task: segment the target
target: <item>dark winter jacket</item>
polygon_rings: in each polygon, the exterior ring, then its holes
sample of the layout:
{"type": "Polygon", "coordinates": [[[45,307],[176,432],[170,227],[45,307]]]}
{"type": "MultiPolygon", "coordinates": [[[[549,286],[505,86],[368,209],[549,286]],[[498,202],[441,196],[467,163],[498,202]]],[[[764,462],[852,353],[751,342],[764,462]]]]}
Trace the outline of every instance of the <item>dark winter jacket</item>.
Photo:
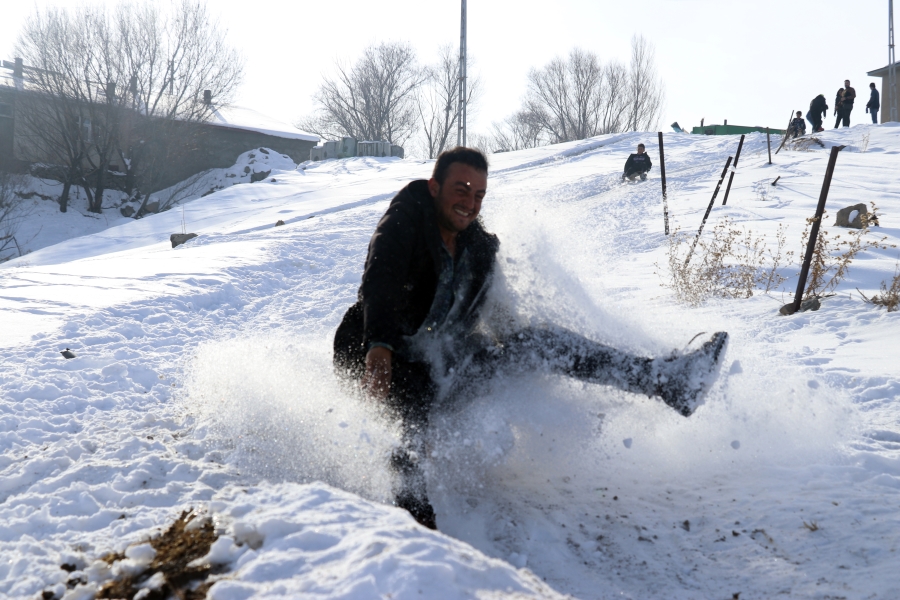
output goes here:
{"type": "MultiPolygon", "coordinates": [[[[384,345],[402,354],[408,338],[419,330],[432,308],[440,277],[443,255],[447,255],[439,232],[433,198],[424,179],[412,182],[397,194],[377,226],[370,243],[357,303],[348,309],[335,335],[334,347],[336,364],[358,365],[372,345],[384,345]]],[[[454,298],[455,326],[461,328],[474,327],[488,287],[499,243],[497,237],[485,231],[479,219],[457,236],[457,258],[466,257],[469,280],[461,298],[454,298]]]]}
{"type": "Polygon", "coordinates": [[[652,163],[649,156],[646,152],[642,154],[631,154],[627,160],[624,169],[625,176],[634,173],[641,173],[649,171],[652,167],[652,163]]]}
{"type": "Polygon", "coordinates": [[[843,102],[844,89],[842,88],[838,90],[835,100],[834,115],[838,114],[841,110],[843,102]]]}
{"type": "Polygon", "coordinates": [[[842,99],[842,108],[847,111],[852,110],[856,95],[855,89],[852,87],[847,87],[844,91],[842,99]]]}
{"type": "Polygon", "coordinates": [[[827,117],[827,110],[829,109],[824,95],[820,94],[813,99],[810,104],[810,114],[813,118],[812,120],[821,121],[823,117],[827,117]]]}
{"type": "Polygon", "coordinates": [[[874,87],[871,91],[870,98],[867,104],[866,103],[866,108],[871,110],[876,111],[880,109],[880,103],[879,92],[874,87]]]}
{"type": "Polygon", "coordinates": [[[799,117],[795,117],[792,121],[789,127],[789,132],[794,136],[804,135],[806,132],[806,125],[804,119],[799,117]]]}

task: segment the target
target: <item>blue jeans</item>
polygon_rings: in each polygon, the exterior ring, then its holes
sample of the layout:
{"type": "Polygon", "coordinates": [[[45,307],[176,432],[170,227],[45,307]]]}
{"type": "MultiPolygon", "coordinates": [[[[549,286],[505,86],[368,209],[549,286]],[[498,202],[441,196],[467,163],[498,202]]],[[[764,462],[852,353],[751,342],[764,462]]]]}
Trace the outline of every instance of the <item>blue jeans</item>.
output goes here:
{"type": "Polygon", "coordinates": [[[873,110],[874,109],[869,109],[871,116],[873,125],[878,123],[877,119],[877,115],[878,111],[877,109],[873,110]]]}

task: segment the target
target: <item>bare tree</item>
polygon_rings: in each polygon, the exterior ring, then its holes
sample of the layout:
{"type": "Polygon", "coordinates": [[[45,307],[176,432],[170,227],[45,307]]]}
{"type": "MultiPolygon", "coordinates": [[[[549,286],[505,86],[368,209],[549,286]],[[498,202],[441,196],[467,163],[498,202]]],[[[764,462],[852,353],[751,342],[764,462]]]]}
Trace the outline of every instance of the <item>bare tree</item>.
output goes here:
{"type": "Polygon", "coordinates": [[[318,111],[313,116],[302,121],[297,125],[325,137],[353,136],[359,140],[380,140],[402,145],[416,132],[418,121],[416,93],[428,74],[418,66],[414,50],[409,44],[397,42],[367,46],[358,62],[350,66],[337,63],[337,75],[333,78],[326,77],[313,99],[318,111]]]}
{"type": "Polygon", "coordinates": [[[80,184],[83,179],[84,163],[91,125],[84,106],[80,101],[78,88],[83,78],[74,69],[68,41],[79,33],[65,12],[55,8],[48,8],[45,12],[37,11],[25,23],[15,51],[27,62],[26,73],[28,84],[24,92],[29,96],[27,101],[18,102],[17,119],[20,132],[18,136],[21,154],[35,161],[49,162],[56,167],[50,171],[63,182],[63,190],[59,200],[60,210],[66,213],[71,186],[80,184]]]}
{"type": "Polygon", "coordinates": [[[611,61],[604,66],[603,97],[599,134],[616,133],[624,130],[626,109],[628,103],[627,92],[627,87],[629,79],[628,70],[623,64],[617,61],[611,61]]]}
{"type": "Polygon", "coordinates": [[[124,138],[119,145],[120,157],[126,176],[125,192],[143,191],[143,201],[136,214],[140,216],[145,212],[151,193],[159,189],[172,165],[188,162],[201,141],[202,130],[196,125],[209,120],[214,106],[203,101],[205,91],[209,90],[217,105],[226,105],[232,101],[243,76],[243,57],[228,43],[226,32],[210,14],[205,3],[189,0],[180,0],[172,14],[163,16],[154,4],[120,5],[115,14],[117,34],[121,50],[120,80],[128,82],[127,105],[127,126],[123,128],[124,138]]]}
{"type": "Polygon", "coordinates": [[[571,51],[567,61],[558,57],[541,69],[532,68],[528,75],[528,88],[525,104],[526,111],[539,120],[551,143],[556,143],[586,138],[598,134],[603,95],[603,67],[595,54],[576,48],[571,51]]]}
{"type": "MultiPolygon", "coordinates": [[[[437,157],[441,152],[454,145],[456,140],[455,134],[459,121],[459,81],[460,65],[459,56],[450,45],[444,45],[439,50],[439,57],[437,63],[425,68],[425,81],[416,97],[418,117],[421,124],[421,146],[422,154],[430,159],[437,157]]],[[[469,116],[473,115],[482,89],[480,77],[469,75],[467,82],[467,111],[469,116]]],[[[472,59],[467,57],[467,74],[472,72],[472,59]]]]}
{"type": "Polygon", "coordinates": [[[204,2],[181,0],[165,15],[153,4],[120,4],[112,13],[103,6],[83,6],[71,11],[54,8],[36,11],[26,22],[17,44],[17,53],[32,67],[29,71],[31,99],[22,113],[27,132],[22,153],[33,159],[58,163],[64,185],[59,207],[65,212],[71,184],[84,187],[91,211],[100,212],[111,160],[117,158],[126,174],[124,188],[129,193],[136,189],[153,192],[165,170],[171,168],[186,154],[177,148],[193,148],[191,124],[207,120],[213,107],[203,101],[204,90],[211,90],[220,104],[229,102],[239,84],[243,67],[239,54],[227,44],[225,33],[210,16],[204,2]]]}
{"type": "Polygon", "coordinates": [[[664,97],[663,86],[657,75],[655,65],[655,51],[650,43],[641,35],[635,35],[631,41],[631,62],[628,74],[627,93],[628,105],[626,130],[643,131],[656,129],[661,115],[664,97]]]}
{"type": "Polygon", "coordinates": [[[521,149],[544,143],[558,143],[582,139],[601,134],[633,130],[648,130],[657,127],[664,100],[663,85],[656,72],[653,46],[642,36],[632,38],[632,54],[629,66],[613,61],[603,64],[595,53],[574,48],[566,59],[557,56],[542,68],[532,68],[528,75],[528,86],[521,110],[492,128],[493,145],[498,149],[521,149]]]}
{"type": "Polygon", "coordinates": [[[495,152],[513,151],[538,147],[545,143],[543,134],[544,130],[542,116],[533,113],[526,109],[522,109],[498,123],[495,122],[492,126],[488,151],[495,152]]]}

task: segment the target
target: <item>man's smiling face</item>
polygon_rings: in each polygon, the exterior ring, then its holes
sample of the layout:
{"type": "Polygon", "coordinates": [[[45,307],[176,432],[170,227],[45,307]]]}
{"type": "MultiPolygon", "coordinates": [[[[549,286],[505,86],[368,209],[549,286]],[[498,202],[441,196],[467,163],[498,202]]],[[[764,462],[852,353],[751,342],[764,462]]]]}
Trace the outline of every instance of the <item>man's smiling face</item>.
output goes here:
{"type": "Polygon", "coordinates": [[[487,173],[466,164],[457,162],[451,164],[447,169],[445,180],[441,186],[435,179],[429,180],[429,189],[434,197],[439,227],[447,233],[456,234],[466,229],[479,215],[483,199],[486,193],[487,181],[487,173]]]}

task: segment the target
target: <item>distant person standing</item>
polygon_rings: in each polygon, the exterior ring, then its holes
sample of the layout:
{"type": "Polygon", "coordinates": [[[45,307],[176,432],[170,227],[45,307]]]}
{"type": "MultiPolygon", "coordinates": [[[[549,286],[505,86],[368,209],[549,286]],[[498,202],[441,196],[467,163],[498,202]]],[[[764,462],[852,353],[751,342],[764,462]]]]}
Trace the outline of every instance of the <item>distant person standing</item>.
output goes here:
{"type": "Polygon", "coordinates": [[[880,102],[879,93],[874,82],[869,84],[871,92],[870,93],[870,98],[866,106],[866,110],[870,113],[873,124],[877,124],[877,114],[880,108],[880,102]]]}
{"type": "Polygon", "coordinates": [[[844,89],[840,87],[837,92],[835,100],[834,113],[836,119],[834,128],[839,128],[842,118],[841,107],[842,109],[844,89]]]}
{"type": "Polygon", "coordinates": [[[819,94],[810,102],[810,109],[807,115],[807,118],[812,126],[812,133],[823,131],[822,123],[827,114],[828,106],[824,95],[819,94]]]}
{"type": "Polygon", "coordinates": [[[839,112],[840,119],[844,127],[850,127],[850,116],[856,96],[855,89],[850,86],[850,81],[845,79],[842,98],[841,109],[839,112]]]}
{"type": "Polygon", "coordinates": [[[788,131],[788,135],[792,138],[806,134],[806,125],[802,115],[802,111],[796,111],[796,117],[791,122],[788,131]]]}

